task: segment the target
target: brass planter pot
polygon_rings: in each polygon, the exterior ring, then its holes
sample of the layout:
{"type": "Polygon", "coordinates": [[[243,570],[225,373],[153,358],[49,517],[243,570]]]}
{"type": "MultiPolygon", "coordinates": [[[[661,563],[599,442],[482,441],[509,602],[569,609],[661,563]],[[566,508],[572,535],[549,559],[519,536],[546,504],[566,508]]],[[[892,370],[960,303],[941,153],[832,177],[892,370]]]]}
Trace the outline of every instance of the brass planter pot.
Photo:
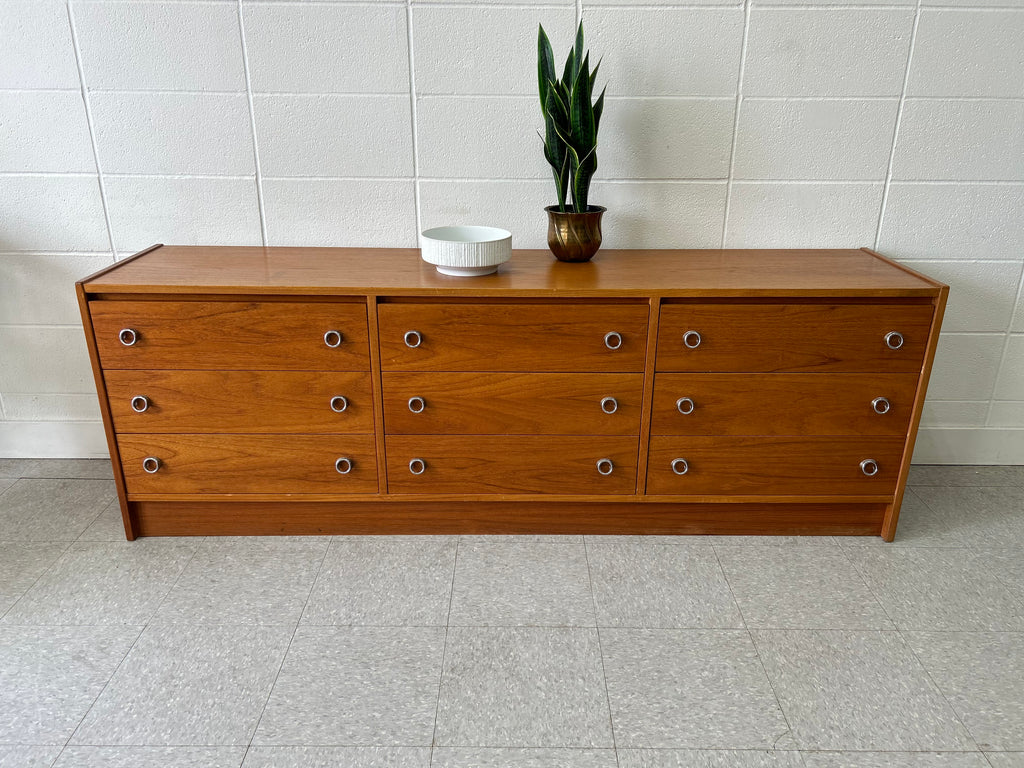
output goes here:
{"type": "Polygon", "coordinates": [[[549,217],[548,244],[550,249],[559,261],[568,262],[585,262],[591,259],[599,249],[602,241],[601,218],[607,208],[590,205],[585,213],[560,212],[557,206],[549,206],[545,208],[549,217]]]}

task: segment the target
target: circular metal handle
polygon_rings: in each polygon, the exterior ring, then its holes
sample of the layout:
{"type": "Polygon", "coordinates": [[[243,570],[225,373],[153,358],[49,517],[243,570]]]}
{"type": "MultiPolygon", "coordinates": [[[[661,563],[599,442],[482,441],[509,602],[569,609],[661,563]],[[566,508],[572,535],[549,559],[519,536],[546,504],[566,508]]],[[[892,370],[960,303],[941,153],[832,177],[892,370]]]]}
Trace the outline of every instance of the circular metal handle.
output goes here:
{"type": "Polygon", "coordinates": [[[679,475],[686,475],[689,469],[687,460],[682,458],[677,458],[671,461],[671,468],[674,474],[679,475]]]}
{"type": "Polygon", "coordinates": [[[413,475],[419,475],[423,474],[426,468],[426,464],[425,460],[418,458],[412,458],[408,464],[409,470],[413,475]]]}
{"type": "Polygon", "coordinates": [[[419,396],[413,396],[408,401],[408,408],[413,413],[420,413],[424,411],[425,407],[425,399],[419,396]]]}
{"type": "Polygon", "coordinates": [[[607,414],[614,414],[618,408],[618,403],[616,398],[608,396],[610,397],[604,397],[600,402],[600,406],[602,411],[607,414]]]}
{"type": "Polygon", "coordinates": [[[879,464],[873,459],[866,459],[860,462],[860,469],[865,476],[871,477],[877,474],[879,470],[879,464]]]}
{"type": "Polygon", "coordinates": [[[346,397],[338,395],[331,398],[330,403],[331,410],[338,413],[344,412],[348,408],[349,403],[346,397]]]}
{"type": "Polygon", "coordinates": [[[681,397],[676,402],[676,408],[681,414],[686,415],[693,413],[695,406],[694,401],[688,397],[681,397]]]}
{"type": "Polygon", "coordinates": [[[154,457],[145,457],[142,463],[143,468],[146,473],[152,474],[157,472],[161,468],[162,464],[161,459],[154,457]]]}
{"type": "Polygon", "coordinates": [[[900,332],[892,331],[885,335],[884,339],[887,346],[891,349],[896,350],[902,347],[904,343],[904,337],[900,332]]]}
{"type": "Polygon", "coordinates": [[[135,345],[138,339],[138,332],[130,328],[124,328],[119,333],[118,337],[123,346],[131,346],[135,345]]]}
{"type": "Polygon", "coordinates": [[[335,462],[335,469],[340,474],[347,474],[352,471],[354,464],[351,458],[344,457],[339,457],[335,462]]]}
{"type": "Polygon", "coordinates": [[[878,414],[885,414],[891,410],[891,403],[886,397],[878,397],[873,399],[871,403],[874,412],[878,414]]]}
{"type": "Polygon", "coordinates": [[[324,343],[330,348],[336,348],[340,346],[343,340],[342,332],[335,330],[329,330],[323,335],[324,343]]]}
{"type": "Polygon", "coordinates": [[[421,333],[415,330],[411,330],[404,333],[404,341],[407,347],[411,348],[415,348],[420,346],[422,342],[422,337],[421,333]]]}
{"type": "Polygon", "coordinates": [[[146,396],[133,396],[130,401],[132,410],[138,413],[142,413],[148,410],[150,406],[150,402],[146,396]]]}
{"type": "Polygon", "coordinates": [[[617,350],[622,346],[623,340],[621,334],[615,331],[607,333],[604,337],[604,343],[607,348],[611,350],[617,350]]]}
{"type": "Polygon", "coordinates": [[[700,346],[702,339],[699,332],[692,330],[688,330],[683,335],[683,342],[684,346],[690,349],[694,349],[700,346]]]}
{"type": "Polygon", "coordinates": [[[612,460],[607,458],[597,460],[596,464],[597,470],[601,475],[606,476],[612,474],[614,468],[614,464],[612,460]]]}

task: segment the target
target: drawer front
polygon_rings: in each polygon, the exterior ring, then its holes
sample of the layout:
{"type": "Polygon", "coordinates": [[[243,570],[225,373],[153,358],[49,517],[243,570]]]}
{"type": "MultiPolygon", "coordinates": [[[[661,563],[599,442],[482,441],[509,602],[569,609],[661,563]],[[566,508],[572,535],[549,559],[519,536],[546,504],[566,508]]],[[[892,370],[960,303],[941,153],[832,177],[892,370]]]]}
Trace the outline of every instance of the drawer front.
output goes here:
{"type": "Polygon", "coordinates": [[[492,373],[390,373],[383,374],[383,394],[386,431],[390,434],[546,434],[639,435],[643,380],[642,374],[524,374],[492,373]]]}
{"type": "Polygon", "coordinates": [[[855,435],[904,436],[909,426],[918,378],[916,374],[695,374],[657,373],[655,383],[652,416],[652,435],[855,435]]]}
{"type": "Polygon", "coordinates": [[[231,435],[176,435],[120,435],[118,443],[128,492],[141,494],[228,493],[240,494],[259,493],[374,493],[378,491],[374,438],[370,435],[335,436],[231,435]],[[151,474],[145,471],[144,463],[148,456],[159,460],[159,467],[151,474]],[[344,475],[336,469],[335,462],[346,457],[352,464],[344,475]]]}
{"type": "Polygon", "coordinates": [[[106,369],[160,369],[369,370],[368,333],[365,303],[111,301],[93,301],[90,307],[101,364],[106,369]],[[123,328],[135,333],[135,342],[128,346],[120,340],[123,328]],[[324,337],[329,331],[336,331],[342,336],[336,347],[327,346],[337,340],[335,336],[324,337]]]}
{"type": "Polygon", "coordinates": [[[530,303],[516,304],[444,304],[392,303],[379,306],[380,346],[383,369],[395,371],[470,371],[579,372],[643,372],[649,311],[646,305],[573,304],[559,305],[530,303]]]}
{"type": "Polygon", "coordinates": [[[256,433],[331,434],[374,433],[370,373],[354,372],[216,371],[159,371],[109,370],[104,373],[115,430],[120,433],[256,433]]]}
{"type": "Polygon", "coordinates": [[[895,491],[903,445],[902,438],[754,437],[680,437],[658,436],[651,439],[646,490],[648,494],[688,495],[693,494],[720,495],[861,495],[890,494],[895,491]],[[877,475],[865,476],[860,463],[869,459],[877,462],[877,475]],[[679,459],[685,460],[685,466],[677,463],[675,472],[672,464],[679,459]]]}
{"type": "Polygon", "coordinates": [[[635,492],[638,445],[635,437],[545,437],[523,436],[484,437],[470,436],[398,436],[387,437],[388,489],[390,493],[495,494],[533,493],[546,494],[631,494],[635,492]],[[601,459],[610,459],[609,474],[601,474],[597,465],[601,459]],[[422,466],[409,464],[417,459],[423,462],[422,466]],[[415,475],[412,469],[423,471],[415,475]]]}
{"type": "MultiPolygon", "coordinates": [[[[832,371],[921,372],[933,311],[931,305],[860,304],[670,304],[662,307],[657,354],[657,369],[661,371],[720,372],[813,372],[832,371]],[[888,346],[886,336],[891,333],[901,334],[903,343],[896,350],[888,346]]],[[[890,336],[889,343],[897,346],[897,336],[890,336]]]]}

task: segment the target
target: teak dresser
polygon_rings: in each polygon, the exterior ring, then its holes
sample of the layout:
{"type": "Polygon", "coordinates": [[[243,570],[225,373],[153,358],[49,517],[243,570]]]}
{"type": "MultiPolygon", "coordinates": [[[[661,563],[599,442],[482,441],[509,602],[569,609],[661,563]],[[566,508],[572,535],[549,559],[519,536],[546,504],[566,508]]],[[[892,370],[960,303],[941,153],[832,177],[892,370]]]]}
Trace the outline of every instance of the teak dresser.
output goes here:
{"type": "Polygon", "coordinates": [[[412,249],[347,249],[154,246],[77,284],[127,536],[205,534],[390,533],[629,533],[868,534],[893,539],[948,288],[867,250],[605,250],[588,264],[559,264],[547,251],[517,251],[497,275],[467,279],[441,276],[412,249]]]}

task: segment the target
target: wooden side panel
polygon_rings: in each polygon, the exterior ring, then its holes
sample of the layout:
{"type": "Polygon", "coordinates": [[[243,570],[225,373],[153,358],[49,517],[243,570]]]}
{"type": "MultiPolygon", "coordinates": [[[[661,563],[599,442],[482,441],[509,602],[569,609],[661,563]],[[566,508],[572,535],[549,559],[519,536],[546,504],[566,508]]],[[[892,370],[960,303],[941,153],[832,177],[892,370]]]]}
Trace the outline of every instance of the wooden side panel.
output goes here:
{"type": "Polygon", "coordinates": [[[601,494],[625,495],[634,493],[636,479],[637,437],[521,436],[456,436],[440,435],[408,436],[387,436],[389,491],[395,493],[511,494],[516,493],[601,494]],[[598,470],[598,462],[603,459],[611,460],[612,465],[610,474],[602,475],[598,470]],[[415,458],[425,463],[422,474],[412,474],[409,464],[415,458]]]}
{"type": "Polygon", "coordinates": [[[110,404],[97,349],[96,338],[90,311],[90,303],[81,283],[77,283],[76,289],[83,326],[104,426],[105,434],[112,463],[113,473],[119,501],[126,538],[130,541],[134,540],[138,534],[134,527],[127,498],[125,479],[121,464],[117,440],[111,415],[110,404]]]}
{"type": "Polygon", "coordinates": [[[221,435],[121,435],[120,447],[127,488],[130,493],[184,494],[193,493],[373,493],[377,491],[376,460],[373,435],[319,436],[221,435]],[[144,471],[143,460],[155,456],[160,462],[159,470],[151,474],[144,471]],[[335,468],[336,459],[345,457],[351,461],[351,471],[342,475],[335,468]]]}
{"type": "Polygon", "coordinates": [[[920,374],[910,423],[906,434],[904,450],[900,468],[897,489],[893,502],[887,509],[881,533],[883,539],[888,542],[894,541],[899,515],[907,481],[923,407],[940,333],[949,291],[948,286],[941,285],[939,296],[935,300],[934,313],[928,339],[927,349],[920,374]]]}
{"type": "Polygon", "coordinates": [[[918,378],[913,374],[691,374],[659,373],[656,377],[652,433],[656,435],[904,435],[910,420],[918,378]]]}
{"type": "Polygon", "coordinates": [[[817,535],[878,535],[885,504],[691,504],[618,502],[590,503],[553,503],[540,500],[528,503],[502,502],[300,502],[279,503],[154,501],[133,503],[133,513],[140,536],[214,535],[505,534],[636,534],[659,535],[687,534],[752,535],[762,534],[817,535]]]}
{"type": "Polygon", "coordinates": [[[643,374],[571,374],[438,372],[434,373],[408,373],[390,372],[383,375],[385,425],[389,434],[558,434],[639,435],[643,374]]]}
{"type": "Polygon", "coordinates": [[[309,303],[291,302],[173,301],[101,301],[90,304],[101,363],[105,369],[312,370],[369,371],[368,334],[365,304],[339,301],[309,303]],[[342,342],[335,348],[328,347],[323,335],[332,329],[342,334],[342,342]],[[134,330],[138,339],[132,346],[125,346],[119,339],[120,332],[125,328],[134,330]]]}
{"type": "Polygon", "coordinates": [[[763,304],[708,303],[704,304],[667,304],[662,307],[657,366],[659,371],[700,372],[919,372],[925,354],[932,313],[931,305],[899,304],[821,304],[817,303],[763,304]],[[884,338],[891,332],[902,333],[903,342],[899,349],[889,349],[884,338]],[[691,330],[700,334],[700,343],[691,349],[684,345],[684,335],[691,330]]]}
{"type": "Polygon", "coordinates": [[[370,374],[363,372],[268,371],[160,371],[108,370],[106,377],[115,429],[120,433],[214,433],[371,434],[374,430],[370,374]],[[138,412],[132,407],[133,397],[146,397],[146,403],[135,402],[145,411],[138,412]]]}
{"type": "Polygon", "coordinates": [[[382,370],[389,371],[629,372],[642,372],[644,367],[648,314],[647,304],[473,303],[388,303],[378,308],[382,370]],[[404,335],[411,331],[418,333],[422,341],[415,348],[407,345],[404,335]],[[609,348],[604,339],[610,332],[619,335],[609,343],[618,348],[609,348]]]}
{"type": "Polygon", "coordinates": [[[731,437],[659,436],[652,438],[647,488],[647,493],[674,495],[697,494],[736,495],[751,494],[824,494],[857,495],[891,494],[895,492],[903,446],[903,438],[751,437],[731,437]],[[860,465],[866,458],[877,462],[878,472],[873,476],[865,476],[860,465]],[[672,465],[678,458],[686,461],[685,474],[674,473],[672,465]]]}

